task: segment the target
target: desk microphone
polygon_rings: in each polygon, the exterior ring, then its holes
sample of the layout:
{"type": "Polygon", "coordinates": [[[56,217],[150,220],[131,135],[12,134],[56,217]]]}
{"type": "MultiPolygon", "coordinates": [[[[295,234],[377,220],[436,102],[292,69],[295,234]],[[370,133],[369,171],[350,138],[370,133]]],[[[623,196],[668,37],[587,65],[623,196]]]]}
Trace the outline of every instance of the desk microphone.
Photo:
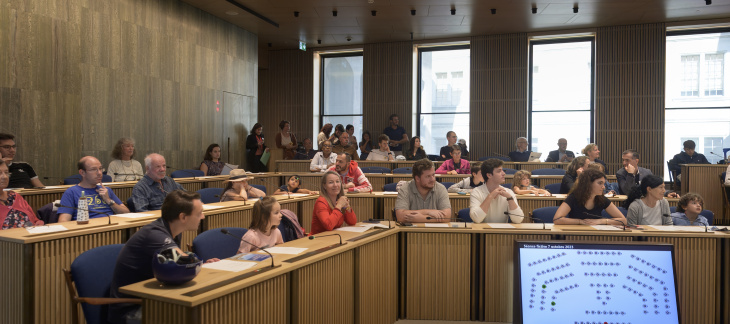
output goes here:
{"type": "Polygon", "coordinates": [[[263,248],[253,244],[247,241],[242,238],[238,238],[238,237],[232,234],[225,228],[221,228],[221,233],[228,235],[252,246],[258,249],[267,253],[271,258],[271,267],[273,268],[275,267],[274,263],[274,259],[272,254],[263,248]]]}
{"type": "Polygon", "coordinates": [[[109,214],[91,210],[87,209],[83,209],[75,207],[70,206],[66,206],[59,203],[55,203],[55,206],[58,207],[68,208],[80,211],[85,211],[91,213],[93,213],[99,215],[104,215],[108,217],[108,225],[112,225],[111,221],[111,217],[109,214]]]}
{"type": "MultiPolygon", "coordinates": [[[[708,232],[708,226],[695,220],[690,223],[691,224],[697,223],[698,224],[704,226],[705,230],[705,232],[708,232]]],[[[661,216],[668,217],[669,217],[673,219],[681,219],[677,217],[665,214],[664,214],[661,216]]]]}
{"type": "MultiPolygon", "coordinates": [[[[508,212],[510,211],[506,211],[503,213],[509,217],[510,216],[521,217],[524,218],[525,216],[526,215],[521,215],[508,212]]],[[[511,217],[510,218],[511,221],[511,217]]]]}
{"type": "MultiPolygon", "coordinates": [[[[542,219],[536,218],[529,216],[525,215],[521,217],[526,217],[533,221],[537,220],[539,222],[543,224],[543,229],[546,229],[546,225],[544,221],[542,219]]],[[[504,211],[505,215],[512,216],[520,216],[516,214],[512,214],[507,211],[504,211]]]]}
{"type": "Polygon", "coordinates": [[[465,221],[459,218],[453,218],[437,217],[427,216],[426,219],[429,220],[446,220],[460,222],[464,223],[464,228],[467,228],[466,223],[465,221]]]}
{"type": "Polygon", "coordinates": [[[166,169],[170,169],[183,172],[184,173],[192,175],[193,179],[196,180],[197,180],[196,177],[197,177],[196,173],[190,171],[186,169],[181,169],[173,167],[172,167],[168,165],[167,167],[166,165],[166,169]]]}
{"type": "Polygon", "coordinates": [[[315,235],[309,236],[310,241],[311,240],[315,240],[313,239],[317,238],[332,236],[338,236],[340,240],[340,245],[341,245],[345,244],[342,241],[342,236],[339,234],[328,234],[330,235],[313,236],[315,235]]]}
{"type": "MultiPolygon", "coordinates": [[[[589,216],[593,219],[607,219],[609,218],[606,218],[594,215],[587,212],[583,212],[583,214],[589,216]]],[[[620,220],[612,218],[609,219],[611,220],[616,221],[622,224],[623,226],[623,230],[625,231],[627,226],[630,227],[624,222],[620,220]]]]}
{"type": "Polygon", "coordinates": [[[66,178],[62,177],[52,177],[47,176],[43,177],[44,180],[57,179],[62,180],[58,182],[61,184],[63,184],[63,180],[66,178]]]}

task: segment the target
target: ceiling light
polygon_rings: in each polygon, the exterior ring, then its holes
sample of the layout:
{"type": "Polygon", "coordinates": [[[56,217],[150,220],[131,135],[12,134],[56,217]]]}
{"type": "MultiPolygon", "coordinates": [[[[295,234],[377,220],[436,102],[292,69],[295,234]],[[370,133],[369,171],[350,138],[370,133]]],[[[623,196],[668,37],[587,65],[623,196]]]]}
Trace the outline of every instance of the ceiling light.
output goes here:
{"type": "Polygon", "coordinates": [[[238,12],[234,11],[227,11],[225,12],[228,16],[229,15],[233,16],[238,15],[238,12]]]}

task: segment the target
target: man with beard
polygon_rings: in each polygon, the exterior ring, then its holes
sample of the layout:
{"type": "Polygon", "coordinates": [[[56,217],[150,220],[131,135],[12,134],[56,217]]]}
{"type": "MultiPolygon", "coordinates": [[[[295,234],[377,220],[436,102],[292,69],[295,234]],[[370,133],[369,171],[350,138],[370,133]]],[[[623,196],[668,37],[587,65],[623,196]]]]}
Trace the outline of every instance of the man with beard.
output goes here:
{"type": "Polygon", "coordinates": [[[351,161],[351,157],[349,153],[339,153],[337,155],[335,165],[329,168],[328,170],[337,172],[340,176],[344,192],[371,192],[372,188],[371,184],[358,166],[357,161],[351,161]]]}
{"type": "Polygon", "coordinates": [[[452,214],[447,189],[440,183],[436,182],[435,177],[435,172],[433,163],[427,159],[423,159],[415,162],[412,169],[412,173],[413,179],[399,189],[395,206],[396,216],[397,220],[402,223],[447,222],[449,222],[452,214]]]}

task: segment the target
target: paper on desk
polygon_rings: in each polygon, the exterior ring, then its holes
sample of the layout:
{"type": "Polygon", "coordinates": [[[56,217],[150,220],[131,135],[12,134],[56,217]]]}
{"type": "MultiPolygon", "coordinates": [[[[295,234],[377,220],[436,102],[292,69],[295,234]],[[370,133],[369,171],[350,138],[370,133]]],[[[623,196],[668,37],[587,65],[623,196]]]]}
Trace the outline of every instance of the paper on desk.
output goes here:
{"type": "Polygon", "coordinates": [[[205,204],[204,204],[203,207],[204,210],[208,210],[222,208],[226,206],[211,205],[205,204]]]}
{"type": "MultiPolygon", "coordinates": [[[[276,254],[299,254],[307,250],[308,248],[286,247],[268,247],[270,248],[265,248],[269,253],[276,254]]],[[[266,253],[262,251],[257,251],[255,252],[262,253],[266,253]]]]}
{"type": "Polygon", "coordinates": [[[366,226],[349,226],[347,227],[343,227],[335,229],[335,230],[339,231],[354,232],[359,233],[364,232],[371,228],[372,227],[366,226]]]}
{"type": "Polygon", "coordinates": [[[427,227],[446,227],[446,228],[450,227],[450,224],[448,223],[424,223],[424,226],[427,227]]]}
{"type": "Polygon", "coordinates": [[[649,226],[657,230],[664,231],[683,231],[700,232],[704,232],[706,227],[702,226],[670,226],[651,225],[649,226]]]}
{"type": "Polygon", "coordinates": [[[608,231],[617,231],[621,230],[621,229],[615,226],[611,225],[592,225],[591,227],[597,230],[608,231]]]}
{"type": "Polygon", "coordinates": [[[378,223],[368,223],[370,224],[366,224],[358,225],[362,227],[366,227],[369,229],[374,227],[388,229],[389,227],[385,225],[378,223]]]}
{"type": "Polygon", "coordinates": [[[381,193],[384,195],[397,195],[398,193],[399,192],[389,191],[385,191],[381,193]]]}
{"type": "Polygon", "coordinates": [[[117,217],[134,218],[138,218],[154,216],[154,214],[138,213],[127,213],[123,214],[119,214],[113,215],[117,217]]]}
{"type": "Polygon", "coordinates": [[[239,261],[225,260],[221,260],[217,262],[207,263],[203,263],[202,267],[214,270],[218,270],[236,272],[242,271],[250,268],[258,264],[257,262],[239,261]]]}
{"type": "MultiPolygon", "coordinates": [[[[303,197],[308,196],[311,194],[297,193],[292,193],[288,194],[288,196],[295,197],[303,197]]],[[[287,195],[286,193],[284,194],[280,194],[283,195],[287,195]]]]}
{"type": "Polygon", "coordinates": [[[47,233],[64,231],[69,230],[62,225],[42,225],[44,226],[28,227],[26,229],[29,233],[34,234],[47,233]]]}
{"type": "MultiPolygon", "coordinates": [[[[541,223],[521,223],[519,228],[536,229],[543,229],[543,224],[541,223]]],[[[554,224],[549,223],[548,224],[544,224],[546,230],[547,229],[552,229],[553,225],[554,224]]]]}
{"type": "Polygon", "coordinates": [[[507,223],[488,223],[486,224],[492,228],[516,228],[512,225],[507,223]]]}
{"type": "Polygon", "coordinates": [[[57,189],[64,188],[66,187],[58,186],[45,186],[41,189],[57,189]]]}

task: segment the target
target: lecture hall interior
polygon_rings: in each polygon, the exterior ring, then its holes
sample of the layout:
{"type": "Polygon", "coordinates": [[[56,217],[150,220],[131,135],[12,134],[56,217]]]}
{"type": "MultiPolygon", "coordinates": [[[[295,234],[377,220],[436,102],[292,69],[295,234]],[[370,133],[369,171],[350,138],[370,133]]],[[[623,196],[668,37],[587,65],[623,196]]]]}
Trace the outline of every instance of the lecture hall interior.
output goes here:
{"type": "MultiPolygon", "coordinates": [[[[31,164],[47,188],[19,191],[35,210],[62,197],[62,179],[77,173],[77,161],[84,156],[96,156],[106,168],[116,141],[123,137],[135,138],[138,162],[153,151],[164,156],[170,169],[197,169],[209,143],[221,144],[221,160],[247,170],[246,139],[255,123],[261,123],[268,147],[272,148],[282,120],[288,121],[299,142],[309,138],[318,150],[317,136],[324,123],[352,125],[358,142],[367,130],[374,142],[389,124],[389,116],[396,113],[407,134],[419,137],[427,155],[438,155],[450,130],[466,141],[470,161],[514,151],[516,138],[527,137],[530,151],[543,153],[542,162],[561,137],[576,155],[590,142],[599,146],[609,180],[622,166],[623,150],[634,149],[641,153],[640,164],[665,180],[669,189],[676,181],[667,161],[683,150],[683,142],[692,139],[711,164],[683,165],[678,193],[700,192],[717,225],[730,225],[730,211],[719,175],[727,169],[725,148],[730,148],[730,95],[724,96],[724,85],[730,82],[730,66],[723,63],[730,50],[730,0],[227,0],[0,0],[0,132],[16,135],[17,160],[31,164]]],[[[130,286],[128,292],[142,299],[144,323],[391,323],[406,320],[512,323],[514,319],[514,248],[516,240],[654,243],[674,246],[679,323],[730,323],[730,236],[724,232],[678,233],[626,230],[615,232],[526,228],[518,231],[475,224],[466,228],[401,227],[384,220],[389,229],[341,233],[347,244],[337,245],[332,237],[290,242],[286,245],[308,248],[312,256],[275,255],[276,267],[256,273],[203,270],[195,280],[180,287],[160,287],[153,281],[130,286]]],[[[112,217],[82,225],[69,222],[65,232],[30,234],[24,229],[0,230],[1,323],[71,323],[74,314],[63,271],[83,252],[102,245],[120,244],[153,219],[112,217]]],[[[273,149],[267,171],[252,180],[272,193],[292,175],[300,175],[303,187],[319,191],[320,176],[309,172],[309,162],[281,160],[281,152],[273,149]]],[[[199,230],[183,232],[183,244],[189,244],[202,231],[224,227],[250,227],[252,204],[224,205],[208,210],[199,230]]],[[[360,221],[391,218],[396,196],[372,193],[348,194],[360,221]]],[[[310,230],[314,198],[282,196],[281,207],[293,211],[306,230],[310,230]]],[[[186,177],[177,181],[188,191],[225,187],[226,177],[186,177]]],[[[519,201],[524,213],[561,203],[555,197],[519,201]]],[[[385,184],[412,178],[389,173],[372,175],[373,191],[381,192],[385,184]]],[[[133,183],[109,184],[124,202],[131,195],[133,183]]],[[[469,206],[469,196],[449,195],[453,213],[469,206]]],[[[364,166],[405,167],[412,161],[360,164],[364,166]]],[[[504,167],[526,170],[540,169],[540,163],[510,164],[504,167]]],[[[533,179],[540,186],[561,180],[547,176],[533,179]]],[[[463,177],[441,177],[439,181],[459,182],[463,177]]],[[[614,315],[605,322],[624,322],[614,315]]]]}

